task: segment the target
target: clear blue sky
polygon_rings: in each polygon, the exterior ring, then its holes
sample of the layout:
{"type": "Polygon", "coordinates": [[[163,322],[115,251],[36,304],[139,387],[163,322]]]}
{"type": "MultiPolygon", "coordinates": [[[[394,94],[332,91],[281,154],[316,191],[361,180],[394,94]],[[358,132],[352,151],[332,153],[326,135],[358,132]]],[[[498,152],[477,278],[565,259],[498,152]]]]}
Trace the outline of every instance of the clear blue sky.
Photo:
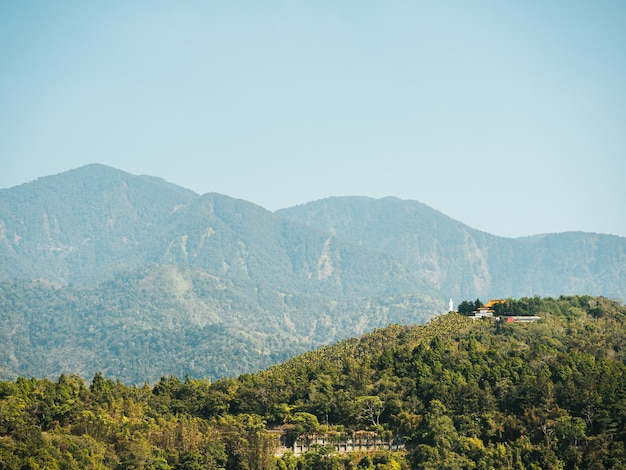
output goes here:
{"type": "Polygon", "coordinates": [[[96,161],[131,173],[159,176],[200,193],[214,191],[250,201],[272,210],[335,195],[393,196],[417,200],[473,227],[506,237],[576,230],[626,235],[626,2],[620,1],[310,1],[26,1],[0,1],[0,188],[7,188],[96,161]]]}

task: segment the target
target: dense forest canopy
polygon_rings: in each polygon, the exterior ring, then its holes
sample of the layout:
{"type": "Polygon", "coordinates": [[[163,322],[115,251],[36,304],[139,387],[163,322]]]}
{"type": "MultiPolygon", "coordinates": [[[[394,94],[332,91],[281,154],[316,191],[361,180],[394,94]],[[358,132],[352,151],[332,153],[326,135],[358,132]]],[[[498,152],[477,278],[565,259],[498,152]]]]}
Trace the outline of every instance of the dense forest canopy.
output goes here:
{"type": "Polygon", "coordinates": [[[424,323],[437,309],[437,303],[428,297],[414,294],[390,295],[354,300],[299,293],[287,294],[269,286],[218,279],[196,270],[161,265],[119,274],[109,281],[90,288],[80,286],[62,287],[45,280],[0,282],[0,379],[14,379],[21,376],[56,379],[63,373],[92,377],[98,370],[108,377],[130,384],[155,383],[163,374],[215,379],[263,369],[304,352],[349,336],[359,335],[386,324],[399,322],[424,323]]]}
{"type": "Polygon", "coordinates": [[[62,375],[56,380],[29,378],[0,382],[0,469],[40,468],[322,469],[363,468],[389,469],[590,468],[625,468],[626,459],[626,309],[622,303],[597,296],[519,299],[536,307],[541,320],[527,325],[475,319],[449,312],[420,327],[394,325],[296,357],[262,372],[214,381],[166,376],[154,385],[129,386],[97,373],[88,383],[78,375],[62,375]],[[370,454],[339,454],[333,446],[319,447],[297,456],[290,452],[275,457],[279,437],[285,441],[323,435],[342,440],[368,431],[384,439],[398,438],[405,444],[405,452],[376,451],[370,454]]]}

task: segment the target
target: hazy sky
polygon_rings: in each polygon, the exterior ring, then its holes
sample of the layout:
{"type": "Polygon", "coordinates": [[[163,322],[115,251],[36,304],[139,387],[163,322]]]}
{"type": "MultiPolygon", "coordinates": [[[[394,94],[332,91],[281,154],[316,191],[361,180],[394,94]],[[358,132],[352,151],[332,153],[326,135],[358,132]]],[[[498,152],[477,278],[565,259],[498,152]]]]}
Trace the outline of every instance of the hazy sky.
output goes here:
{"type": "Polygon", "coordinates": [[[626,1],[334,1],[28,1],[0,1],[0,189],[96,162],[133,173],[157,176],[200,193],[214,191],[250,201],[272,210],[335,195],[393,196],[418,200],[470,226],[506,237],[576,230],[626,235],[626,1]]]}

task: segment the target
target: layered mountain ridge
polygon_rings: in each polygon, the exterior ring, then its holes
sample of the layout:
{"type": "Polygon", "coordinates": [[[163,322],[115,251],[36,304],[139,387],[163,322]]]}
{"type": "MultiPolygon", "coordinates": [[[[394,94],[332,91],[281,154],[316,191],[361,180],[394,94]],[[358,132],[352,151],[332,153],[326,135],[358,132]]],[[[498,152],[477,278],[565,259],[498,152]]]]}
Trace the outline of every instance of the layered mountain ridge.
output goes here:
{"type": "Polygon", "coordinates": [[[357,197],[331,198],[273,212],[254,204],[215,193],[201,195],[154,177],[133,175],[97,163],[0,191],[0,334],[7,347],[0,355],[0,378],[24,375],[55,377],[64,372],[77,372],[87,377],[98,371],[131,383],[152,382],[167,374],[220,377],[257,370],[309,349],[393,323],[420,323],[445,310],[448,299],[574,294],[578,293],[626,298],[626,238],[584,233],[553,234],[516,239],[502,238],[475,230],[415,201],[357,197]]]}
{"type": "Polygon", "coordinates": [[[578,232],[538,235],[513,239],[495,236],[469,227],[417,201],[405,201],[391,197],[376,200],[362,197],[327,198],[326,199],[276,211],[281,216],[333,234],[340,238],[369,249],[390,255],[412,270],[433,287],[456,298],[512,296],[557,295],[585,292],[623,299],[626,293],[624,286],[626,261],[625,248],[626,239],[612,235],[578,232]]]}

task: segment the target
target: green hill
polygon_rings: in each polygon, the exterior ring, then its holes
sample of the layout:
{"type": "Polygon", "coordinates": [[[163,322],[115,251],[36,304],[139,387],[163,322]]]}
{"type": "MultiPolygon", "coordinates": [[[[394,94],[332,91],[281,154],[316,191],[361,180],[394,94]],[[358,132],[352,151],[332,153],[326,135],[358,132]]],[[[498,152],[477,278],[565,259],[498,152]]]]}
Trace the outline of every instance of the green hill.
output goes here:
{"type": "Polygon", "coordinates": [[[0,382],[0,462],[8,469],[40,466],[51,468],[265,468],[333,469],[446,468],[472,469],[505,468],[624,468],[626,455],[626,306],[602,297],[574,296],[557,298],[509,299],[510,304],[533,302],[542,320],[525,324],[475,320],[452,313],[437,317],[424,326],[394,325],[295,357],[262,372],[214,381],[164,377],[153,387],[129,387],[97,373],[88,386],[78,375],[62,376],[56,380],[19,378],[14,382],[0,382]],[[404,452],[378,450],[348,454],[339,452],[340,443],[364,438],[402,442],[404,452]],[[275,457],[280,438],[283,444],[322,440],[327,443],[299,455],[287,452],[275,457]]]}

